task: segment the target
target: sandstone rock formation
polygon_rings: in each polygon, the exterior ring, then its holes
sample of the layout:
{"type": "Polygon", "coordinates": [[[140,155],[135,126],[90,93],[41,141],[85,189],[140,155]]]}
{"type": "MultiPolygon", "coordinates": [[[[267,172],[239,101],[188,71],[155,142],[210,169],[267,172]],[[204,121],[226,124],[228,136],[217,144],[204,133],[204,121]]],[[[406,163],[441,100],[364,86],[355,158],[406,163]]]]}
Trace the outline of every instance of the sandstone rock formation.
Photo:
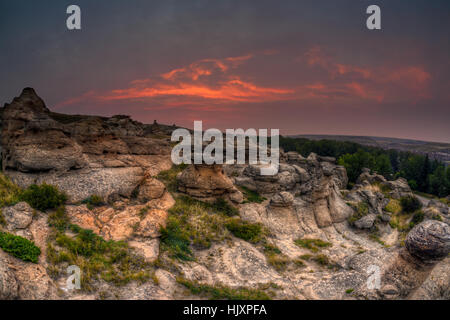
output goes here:
{"type": "MultiPolygon", "coordinates": [[[[159,124],[145,125],[122,115],[109,118],[52,113],[32,89],[27,88],[2,110],[2,156],[4,173],[22,187],[43,182],[57,186],[71,197],[65,212],[70,223],[92,231],[108,241],[124,241],[140,260],[150,264],[154,271],[150,278],[117,286],[100,278],[96,280],[92,292],[64,291],[66,276],[53,277],[48,244],[55,240],[48,218],[55,212],[40,213],[23,202],[0,208],[4,224],[0,229],[33,241],[42,251],[37,264],[21,261],[0,249],[0,299],[174,299],[197,298],[180,283],[180,278],[207,286],[225,286],[229,292],[241,287],[270,292],[275,299],[450,299],[449,226],[449,207],[436,200],[425,201],[423,211],[401,217],[406,225],[404,230],[388,223],[397,216],[385,208],[390,202],[413,194],[405,179],[390,181],[365,169],[352,190],[346,190],[348,182],[345,168],[336,164],[336,159],[310,154],[306,158],[295,152],[280,152],[280,165],[278,174],[271,176],[260,175],[261,165],[189,165],[167,187],[158,173],[171,168],[169,136],[176,127],[159,124]],[[213,206],[196,202],[192,208],[182,201],[186,196],[210,203],[222,198],[239,211],[238,215],[231,217],[214,211],[213,206]],[[261,239],[246,241],[228,227],[232,221],[250,228],[246,231],[261,230],[261,239]],[[168,237],[177,250],[186,249],[192,256],[181,260],[168,253],[163,237],[168,237]],[[374,289],[367,286],[370,270],[379,270],[382,286],[374,289]],[[94,194],[104,199],[101,204],[79,203],[94,194]],[[424,221],[411,229],[410,224],[415,214],[424,221]],[[403,248],[401,239],[406,236],[403,248]]],[[[64,235],[74,237],[70,230],[64,235]]]]}
{"type": "Polygon", "coordinates": [[[68,194],[72,202],[77,202],[95,194],[106,199],[113,195],[129,196],[140,185],[148,190],[141,192],[141,196],[146,197],[144,193],[148,192],[149,184],[142,182],[149,176],[155,176],[159,171],[171,168],[169,143],[165,140],[155,138],[152,127],[132,120],[126,116],[115,116],[111,118],[63,115],[50,112],[32,88],[25,88],[21,95],[5,106],[2,113],[2,155],[4,172],[22,187],[32,184],[46,182],[57,186],[68,194]]]}
{"type": "Polygon", "coordinates": [[[191,165],[177,176],[179,191],[187,194],[197,199],[207,202],[212,202],[220,197],[227,198],[231,201],[237,203],[242,202],[242,193],[234,186],[232,182],[224,173],[221,165],[191,165]]]}

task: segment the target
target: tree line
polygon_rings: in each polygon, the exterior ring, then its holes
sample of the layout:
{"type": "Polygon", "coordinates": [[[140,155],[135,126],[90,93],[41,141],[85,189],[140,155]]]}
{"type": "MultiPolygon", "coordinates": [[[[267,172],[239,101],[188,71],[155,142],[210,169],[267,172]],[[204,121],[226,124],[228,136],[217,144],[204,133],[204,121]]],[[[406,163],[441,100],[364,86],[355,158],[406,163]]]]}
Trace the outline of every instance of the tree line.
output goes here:
{"type": "Polygon", "coordinates": [[[410,152],[391,149],[387,150],[378,147],[366,146],[353,142],[329,140],[311,140],[303,138],[280,137],[280,146],[286,152],[291,151],[295,151],[306,157],[312,152],[322,156],[328,156],[338,158],[338,164],[345,166],[349,179],[349,183],[354,183],[362,171],[362,168],[368,168],[375,172],[384,176],[388,179],[395,179],[399,177],[405,178],[413,190],[431,194],[440,197],[447,197],[450,193],[450,167],[446,167],[443,163],[437,160],[432,160],[426,155],[415,154],[410,152]]]}

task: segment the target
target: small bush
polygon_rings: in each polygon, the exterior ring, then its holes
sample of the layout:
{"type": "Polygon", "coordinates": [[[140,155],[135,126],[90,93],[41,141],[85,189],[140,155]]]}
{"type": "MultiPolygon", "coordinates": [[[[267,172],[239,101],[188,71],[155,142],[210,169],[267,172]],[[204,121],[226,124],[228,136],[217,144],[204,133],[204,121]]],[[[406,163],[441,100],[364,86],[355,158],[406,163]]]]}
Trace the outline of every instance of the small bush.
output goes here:
{"type": "MultiPolygon", "coordinates": [[[[227,216],[235,216],[239,214],[239,210],[238,209],[231,206],[227,201],[222,198],[220,198],[216,200],[211,206],[212,209],[227,216]]],[[[207,204],[204,205],[208,206],[207,204]]]]}
{"type": "Polygon", "coordinates": [[[350,294],[355,290],[351,288],[352,289],[347,289],[346,292],[346,294],[350,294]]]}
{"type": "Polygon", "coordinates": [[[411,221],[412,225],[413,226],[414,226],[420,223],[424,220],[425,216],[423,212],[421,211],[417,211],[413,216],[411,221]]]}
{"type": "Polygon", "coordinates": [[[0,173],[0,207],[9,206],[13,205],[20,201],[19,198],[21,191],[21,189],[13,183],[12,183],[10,179],[3,174],[0,173]]]}
{"type": "Polygon", "coordinates": [[[353,215],[352,216],[348,218],[348,222],[352,225],[358,220],[368,214],[369,210],[368,204],[366,202],[362,201],[363,202],[360,202],[355,205],[351,205],[355,211],[353,215]]]}
{"type": "Polygon", "coordinates": [[[323,254],[320,254],[314,257],[314,261],[315,261],[319,264],[323,266],[327,266],[330,265],[330,261],[328,257],[329,256],[327,256],[323,254]]]}
{"type": "Polygon", "coordinates": [[[15,257],[27,262],[38,263],[38,258],[41,252],[40,248],[35,245],[34,242],[28,240],[22,237],[3,232],[0,232],[0,247],[6,252],[10,254],[15,257]]]}
{"type": "Polygon", "coordinates": [[[328,242],[318,239],[298,239],[294,241],[295,244],[301,247],[306,248],[312,251],[313,252],[317,252],[322,248],[324,248],[332,246],[332,244],[328,242]]]}
{"type": "Polygon", "coordinates": [[[267,258],[267,262],[271,265],[277,270],[280,271],[284,271],[287,267],[290,262],[290,259],[284,255],[282,253],[280,249],[274,245],[268,243],[264,245],[264,252],[267,258]]]}
{"type": "Polygon", "coordinates": [[[175,216],[171,215],[168,218],[167,223],[165,228],[161,228],[161,244],[164,248],[170,252],[171,257],[181,260],[190,261],[194,260],[192,250],[190,249],[190,245],[191,241],[189,235],[183,227],[185,223],[184,221],[175,216]]]}
{"type": "Polygon", "coordinates": [[[243,187],[240,187],[246,199],[247,200],[243,202],[246,203],[260,203],[267,199],[266,198],[261,196],[260,196],[258,192],[254,191],[242,186],[243,187]]]}
{"type": "Polygon", "coordinates": [[[235,236],[242,239],[252,243],[258,243],[262,238],[263,234],[263,230],[260,224],[253,224],[243,221],[239,219],[234,219],[226,224],[226,228],[235,236]]]}
{"type": "Polygon", "coordinates": [[[7,224],[2,212],[0,208],[0,226],[4,226],[3,227],[7,225],[5,224],[7,224]]]}
{"type": "Polygon", "coordinates": [[[87,205],[88,209],[91,210],[95,207],[97,207],[101,206],[105,204],[103,200],[100,196],[96,195],[93,195],[88,198],[82,201],[82,203],[87,205]]]}
{"type": "Polygon", "coordinates": [[[177,280],[178,283],[186,287],[192,294],[201,296],[205,296],[215,300],[225,299],[228,300],[271,300],[270,296],[262,290],[242,287],[236,289],[223,286],[224,285],[212,286],[191,281],[181,277],[178,277],[177,280]]]}
{"type": "MultiPolygon", "coordinates": [[[[231,219],[228,215],[232,214],[227,205],[214,205],[195,200],[186,196],[177,196],[175,205],[169,211],[169,221],[171,221],[173,226],[177,226],[177,229],[173,229],[172,231],[179,234],[197,248],[201,249],[205,249],[210,247],[213,241],[221,241],[229,237],[229,231],[225,228],[225,224],[231,219]]],[[[178,256],[178,254],[174,254],[173,249],[178,248],[171,246],[164,246],[163,248],[171,252],[172,257],[178,256]]]]}
{"type": "Polygon", "coordinates": [[[185,169],[187,168],[187,164],[182,164],[178,165],[174,165],[171,169],[165,171],[161,171],[157,176],[157,179],[161,181],[166,185],[167,189],[171,192],[176,192],[177,190],[177,183],[176,176],[185,169]]]}
{"type": "Polygon", "coordinates": [[[36,185],[32,185],[22,192],[20,196],[20,200],[26,202],[33,208],[41,211],[45,211],[49,209],[53,209],[63,204],[67,201],[67,196],[61,192],[55,187],[44,183],[40,186],[36,185]]]}
{"type": "Polygon", "coordinates": [[[303,260],[308,261],[313,257],[311,254],[303,254],[305,255],[301,255],[299,258],[303,260]]]}
{"type": "Polygon", "coordinates": [[[415,212],[416,211],[422,208],[422,204],[418,198],[414,196],[410,196],[406,197],[402,197],[400,200],[400,202],[404,212],[409,213],[415,212]]]}
{"type": "Polygon", "coordinates": [[[151,277],[150,269],[150,265],[145,262],[143,258],[133,253],[126,243],[121,241],[107,241],[90,230],[86,230],[74,225],[70,225],[69,229],[76,236],[69,236],[63,233],[56,233],[55,238],[56,248],[49,242],[47,246],[47,260],[52,265],[54,273],[57,276],[61,271],[56,267],[62,263],[80,266],[82,273],[81,284],[83,289],[89,291],[93,280],[101,279],[119,286],[124,285],[133,280],[143,282],[147,281],[151,277]]]}
{"type": "Polygon", "coordinates": [[[391,214],[396,214],[400,213],[402,209],[401,205],[399,201],[395,199],[391,199],[384,209],[385,210],[388,212],[393,213],[391,214]]]}
{"type": "Polygon", "coordinates": [[[48,225],[55,228],[59,231],[63,231],[67,229],[69,227],[70,223],[68,216],[66,214],[65,207],[63,206],[59,206],[55,211],[50,213],[48,216],[48,225]]]}

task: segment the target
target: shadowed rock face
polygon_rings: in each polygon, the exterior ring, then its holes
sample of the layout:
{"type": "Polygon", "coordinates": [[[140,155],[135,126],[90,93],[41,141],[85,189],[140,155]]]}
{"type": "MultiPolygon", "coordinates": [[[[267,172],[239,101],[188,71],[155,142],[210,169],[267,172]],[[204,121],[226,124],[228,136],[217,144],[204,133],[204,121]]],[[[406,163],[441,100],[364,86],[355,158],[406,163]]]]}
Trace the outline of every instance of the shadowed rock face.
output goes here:
{"type": "Polygon", "coordinates": [[[408,251],[411,255],[424,261],[431,261],[443,259],[450,253],[450,227],[443,222],[431,220],[427,220],[413,228],[408,235],[405,242],[405,245],[408,251]]]}

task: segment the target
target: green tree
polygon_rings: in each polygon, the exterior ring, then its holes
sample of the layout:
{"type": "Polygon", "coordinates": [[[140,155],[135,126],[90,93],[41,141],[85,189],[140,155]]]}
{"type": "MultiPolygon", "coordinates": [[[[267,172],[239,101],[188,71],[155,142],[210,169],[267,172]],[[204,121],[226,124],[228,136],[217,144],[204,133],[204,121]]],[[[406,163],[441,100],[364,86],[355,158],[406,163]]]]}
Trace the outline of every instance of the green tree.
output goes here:
{"type": "Polygon", "coordinates": [[[430,177],[429,182],[430,186],[429,187],[429,192],[438,196],[439,197],[444,197],[448,195],[447,191],[447,187],[446,174],[444,166],[439,166],[430,177]]]}
{"type": "Polygon", "coordinates": [[[384,154],[379,154],[375,159],[375,167],[374,169],[377,173],[386,177],[389,175],[393,173],[391,162],[388,155],[384,154]]]}
{"type": "Polygon", "coordinates": [[[374,169],[375,165],[375,160],[373,156],[369,153],[359,149],[356,153],[352,154],[345,154],[339,158],[338,163],[346,168],[348,177],[350,182],[355,182],[360,174],[363,168],[374,169]]]}

